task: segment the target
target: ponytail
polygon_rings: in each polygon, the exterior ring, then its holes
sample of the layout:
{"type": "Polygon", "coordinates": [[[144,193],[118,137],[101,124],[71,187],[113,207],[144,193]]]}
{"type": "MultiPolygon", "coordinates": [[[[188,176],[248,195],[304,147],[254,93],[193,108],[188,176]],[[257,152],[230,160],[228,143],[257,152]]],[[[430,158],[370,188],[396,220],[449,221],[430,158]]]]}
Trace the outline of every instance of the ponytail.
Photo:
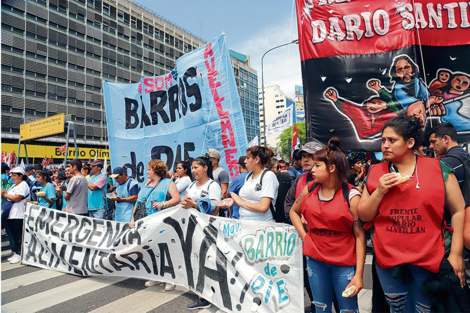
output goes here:
{"type": "Polygon", "coordinates": [[[213,176],[213,174],[212,163],[207,154],[196,158],[195,158],[193,162],[197,162],[200,166],[204,167],[206,166],[208,167],[207,174],[209,178],[214,179],[213,176]]]}
{"type": "Polygon", "coordinates": [[[340,182],[345,182],[346,180],[349,169],[349,163],[345,155],[344,151],[339,148],[340,144],[340,138],[334,137],[329,140],[328,145],[319,150],[314,153],[313,157],[315,161],[324,162],[328,169],[332,165],[336,166],[336,171],[338,178],[340,182]]]}

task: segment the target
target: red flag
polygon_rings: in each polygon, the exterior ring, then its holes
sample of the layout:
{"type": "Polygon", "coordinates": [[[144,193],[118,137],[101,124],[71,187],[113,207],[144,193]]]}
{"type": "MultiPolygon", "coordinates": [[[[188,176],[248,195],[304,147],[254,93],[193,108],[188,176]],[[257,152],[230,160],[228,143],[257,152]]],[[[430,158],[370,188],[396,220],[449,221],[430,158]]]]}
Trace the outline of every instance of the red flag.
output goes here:
{"type": "Polygon", "coordinates": [[[292,140],[291,157],[291,163],[293,158],[293,153],[295,149],[297,149],[298,146],[300,142],[299,141],[298,133],[297,129],[296,124],[294,124],[294,128],[292,140]]]}
{"type": "Polygon", "coordinates": [[[52,163],[53,163],[53,155],[51,155],[50,159],[48,161],[48,165],[52,163]]]}
{"type": "Polygon", "coordinates": [[[48,159],[49,158],[45,157],[42,162],[43,163],[41,163],[44,168],[46,168],[48,164],[48,159]]]}
{"type": "Polygon", "coordinates": [[[58,152],[60,153],[65,152],[66,148],[66,144],[65,144],[59,148],[58,152]]]}
{"type": "Polygon", "coordinates": [[[5,154],[3,150],[2,149],[1,156],[1,161],[2,163],[5,162],[5,154]]]}

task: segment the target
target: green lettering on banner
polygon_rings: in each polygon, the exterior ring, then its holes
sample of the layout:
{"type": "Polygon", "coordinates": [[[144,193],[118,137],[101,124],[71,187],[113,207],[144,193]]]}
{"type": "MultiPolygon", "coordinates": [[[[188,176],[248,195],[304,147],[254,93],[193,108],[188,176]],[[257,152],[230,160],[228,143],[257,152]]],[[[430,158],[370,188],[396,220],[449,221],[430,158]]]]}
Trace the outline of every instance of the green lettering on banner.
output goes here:
{"type": "Polygon", "coordinates": [[[295,249],[296,239],[297,241],[297,235],[293,233],[289,236],[288,243],[288,245],[286,254],[287,256],[291,256],[293,253],[295,249]]]}
{"type": "Polygon", "coordinates": [[[274,252],[274,245],[273,247],[274,241],[274,233],[272,232],[268,232],[267,235],[266,253],[266,257],[273,256],[273,257],[276,256],[274,252]],[[269,255],[268,251],[272,251],[271,252],[269,255]]]}
{"type": "Polygon", "coordinates": [[[275,255],[278,256],[284,256],[282,246],[282,236],[283,238],[282,232],[276,231],[276,250],[275,255]],[[280,253],[277,252],[280,251],[280,253]]]}
{"type": "Polygon", "coordinates": [[[264,235],[261,234],[259,237],[258,246],[257,245],[256,255],[256,259],[261,259],[257,256],[260,255],[262,260],[263,258],[264,260],[264,235]]]}
{"type": "Polygon", "coordinates": [[[246,253],[246,254],[250,261],[254,261],[255,257],[255,253],[256,253],[253,247],[254,245],[254,239],[250,238],[246,238],[245,240],[244,249],[246,253]],[[250,246],[247,250],[247,243],[250,243],[250,246]]]}

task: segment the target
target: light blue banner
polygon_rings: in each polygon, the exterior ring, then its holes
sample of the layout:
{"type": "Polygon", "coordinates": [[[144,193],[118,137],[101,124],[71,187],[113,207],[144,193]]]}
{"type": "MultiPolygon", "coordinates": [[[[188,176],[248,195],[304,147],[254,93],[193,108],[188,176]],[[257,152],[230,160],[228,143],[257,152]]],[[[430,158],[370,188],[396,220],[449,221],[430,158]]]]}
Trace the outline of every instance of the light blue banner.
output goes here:
{"type": "Polygon", "coordinates": [[[176,61],[177,68],[168,74],[154,77],[143,77],[139,83],[127,84],[103,82],[111,163],[113,167],[122,166],[128,169],[128,174],[140,183],[145,181],[148,162],[153,159],[160,159],[166,163],[170,171],[175,169],[178,161],[197,157],[211,149],[217,149],[221,154],[220,166],[226,169],[232,178],[238,175],[238,158],[246,154],[247,144],[246,130],[234,75],[224,36],[219,36],[209,43],[183,56],[176,61]]]}

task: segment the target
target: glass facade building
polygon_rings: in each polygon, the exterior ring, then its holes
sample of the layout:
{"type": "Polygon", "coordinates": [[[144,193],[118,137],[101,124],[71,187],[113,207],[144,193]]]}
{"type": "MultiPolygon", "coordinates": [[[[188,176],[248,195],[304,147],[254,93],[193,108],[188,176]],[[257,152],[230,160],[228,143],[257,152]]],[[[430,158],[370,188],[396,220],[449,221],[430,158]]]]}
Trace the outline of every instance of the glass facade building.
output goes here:
{"type": "Polygon", "coordinates": [[[250,66],[250,61],[249,56],[244,55],[232,50],[229,50],[231,58],[237,85],[239,89],[240,100],[243,112],[244,119],[246,127],[247,138],[248,142],[257,136],[260,138],[259,103],[258,105],[258,79],[256,70],[252,69],[250,66]]]}
{"type": "MultiPolygon", "coordinates": [[[[104,146],[107,142],[106,120],[102,92],[102,80],[127,83],[138,82],[142,73],[146,76],[160,75],[170,72],[175,66],[175,61],[183,55],[205,44],[204,40],[177,26],[145,8],[127,0],[112,1],[88,0],[2,0],[2,56],[1,63],[2,99],[1,104],[2,140],[18,141],[20,124],[61,113],[70,114],[75,126],[79,144],[104,146]]],[[[57,138],[47,138],[40,141],[65,142],[63,134],[57,138]]]]}

